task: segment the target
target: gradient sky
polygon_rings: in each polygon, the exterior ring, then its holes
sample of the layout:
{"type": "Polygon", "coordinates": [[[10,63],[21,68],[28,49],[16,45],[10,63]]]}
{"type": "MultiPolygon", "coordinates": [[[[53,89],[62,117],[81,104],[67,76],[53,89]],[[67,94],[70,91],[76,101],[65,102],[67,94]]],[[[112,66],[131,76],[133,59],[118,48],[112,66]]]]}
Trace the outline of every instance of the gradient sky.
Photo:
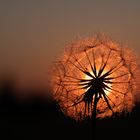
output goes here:
{"type": "Polygon", "coordinates": [[[98,32],[104,32],[109,34],[112,38],[122,42],[126,44],[131,48],[135,49],[138,54],[140,54],[140,12],[140,0],[1,0],[0,3],[0,68],[1,74],[11,72],[18,72],[21,76],[23,81],[29,81],[31,82],[40,79],[46,79],[48,75],[46,72],[50,65],[57,55],[61,54],[65,45],[70,42],[77,37],[84,37],[93,35],[98,32]]]}

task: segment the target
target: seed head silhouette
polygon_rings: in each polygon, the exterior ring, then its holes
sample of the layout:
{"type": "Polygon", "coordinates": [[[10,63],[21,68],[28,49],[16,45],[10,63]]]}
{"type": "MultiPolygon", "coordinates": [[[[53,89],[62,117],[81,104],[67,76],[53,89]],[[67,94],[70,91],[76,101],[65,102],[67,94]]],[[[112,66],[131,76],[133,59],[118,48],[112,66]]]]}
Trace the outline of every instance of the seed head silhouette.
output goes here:
{"type": "Polygon", "coordinates": [[[102,35],[98,35],[90,38],[76,40],[75,42],[69,44],[66,48],[62,56],[56,60],[53,67],[52,75],[52,82],[54,97],[59,101],[62,111],[66,114],[78,120],[82,120],[86,117],[105,117],[113,115],[115,113],[120,113],[123,111],[129,112],[133,108],[134,102],[135,92],[137,88],[138,77],[138,71],[139,71],[137,59],[135,53],[131,50],[120,43],[114,41],[108,37],[102,35]]]}

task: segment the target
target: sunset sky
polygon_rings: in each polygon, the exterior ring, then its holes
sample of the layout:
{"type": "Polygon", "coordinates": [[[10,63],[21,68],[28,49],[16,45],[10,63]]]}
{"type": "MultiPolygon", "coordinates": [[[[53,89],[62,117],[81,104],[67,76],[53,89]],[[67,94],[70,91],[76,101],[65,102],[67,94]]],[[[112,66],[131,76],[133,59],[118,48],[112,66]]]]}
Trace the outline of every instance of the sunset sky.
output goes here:
{"type": "Polygon", "coordinates": [[[91,36],[99,32],[104,32],[108,34],[114,39],[118,41],[122,41],[124,44],[128,44],[129,47],[134,49],[140,55],[140,15],[140,0],[1,0],[0,3],[0,70],[0,74],[15,73],[19,74],[23,82],[30,81],[31,83],[34,81],[43,81],[48,78],[47,70],[51,68],[50,66],[55,59],[55,57],[61,54],[65,45],[70,42],[74,39],[78,37],[86,37],[91,36]]]}

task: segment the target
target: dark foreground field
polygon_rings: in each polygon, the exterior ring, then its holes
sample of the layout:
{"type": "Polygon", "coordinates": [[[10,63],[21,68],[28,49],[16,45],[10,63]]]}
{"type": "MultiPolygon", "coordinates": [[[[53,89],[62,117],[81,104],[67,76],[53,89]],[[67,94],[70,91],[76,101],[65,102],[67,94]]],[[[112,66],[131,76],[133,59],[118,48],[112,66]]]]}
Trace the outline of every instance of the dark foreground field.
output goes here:
{"type": "MultiPolygon", "coordinates": [[[[75,140],[90,140],[92,135],[92,131],[88,121],[84,121],[80,123],[75,122],[74,120],[64,115],[61,111],[58,104],[54,101],[50,99],[45,99],[38,96],[31,96],[23,100],[17,99],[14,95],[12,87],[8,85],[1,86],[0,93],[0,140],[6,140],[15,139],[22,140],[20,139],[29,140],[68,140],[66,139],[75,140]]],[[[106,140],[106,139],[110,140],[119,139],[117,140],[126,139],[139,139],[140,131],[139,127],[140,125],[140,106],[138,105],[133,109],[132,113],[126,116],[122,114],[120,117],[112,118],[108,118],[100,120],[97,120],[96,131],[96,139],[99,140],[106,140]]],[[[41,94],[43,93],[38,93],[41,94]]]]}

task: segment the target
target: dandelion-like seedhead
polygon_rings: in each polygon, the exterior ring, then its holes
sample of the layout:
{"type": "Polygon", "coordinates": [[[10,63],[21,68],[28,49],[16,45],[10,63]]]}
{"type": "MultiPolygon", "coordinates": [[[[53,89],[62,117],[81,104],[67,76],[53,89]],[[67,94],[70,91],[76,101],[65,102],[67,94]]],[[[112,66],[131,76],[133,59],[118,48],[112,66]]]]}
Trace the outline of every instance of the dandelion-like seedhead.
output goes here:
{"type": "Polygon", "coordinates": [[[138,66],[135,54],[134,55],[133,51],[114,41],[104,36],[96,36],[96,37],[84,39],[79,40],[72,43],[67,46],[64,53],[61,57],[57,59],[53,67],[52,82],[54,97],[59,101],[62,111],[68,115],[69,115],[77,120],[82,119],[88,116],[90,117],[94,115],[97,117],[104,117],[111,116],[113,113],[125,111],[129,111],[133,108],[134,102],[134,94],[136,90],[137,86],[138,76],[138,66]]]}

